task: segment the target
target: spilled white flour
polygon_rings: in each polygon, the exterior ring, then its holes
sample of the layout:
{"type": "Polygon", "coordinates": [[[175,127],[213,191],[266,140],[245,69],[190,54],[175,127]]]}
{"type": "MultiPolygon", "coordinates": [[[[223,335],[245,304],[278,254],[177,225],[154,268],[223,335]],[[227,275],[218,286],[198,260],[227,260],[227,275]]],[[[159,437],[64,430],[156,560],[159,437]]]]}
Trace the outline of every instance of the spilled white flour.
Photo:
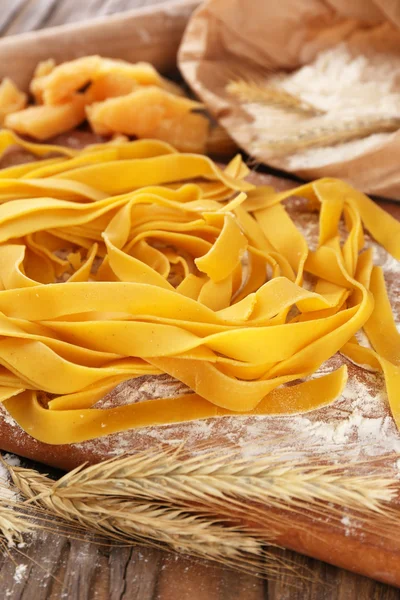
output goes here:
{"type": "Polygon", "coordinates": [[[16,566],[14,575],[14,579],[15,583],[21,583],[26,576],[27,566],[26,564],[20,564],[16,566]]]}
{"type": "Polygon", "coordinates": [[[284,89],[308,102],[318,109],[329,112],[333,116],[355,115],[377,113],[394,115],[398,114],[400,107],[400,94],[397,88],[400,68],[400,56],[386,53],[372,53],[368,56],[361,54],[355,56],[350,53],[346,44],[343,43],[318,54],[313,62],[304,66],[290,74],[281,74],[269,79],[270,83],[277,84],[284,89]],[[377,83],[380,87],[377,94],[377,83]]]}
{"type": "MultiPolygon", "coordinates": [[[[12,487],[10,477],[7,468],[0,462],[0,500],[7,500],[14,501],[17,499],[17,495],[15,491],[12,487]]],[[[7,463],[13,466],[20,466],[20,461],[18,457],[10,454],[6,454],[1,456],[7,463]]]]}
{"type": "Polygon", "coordinates": [[[344,525],[345,529],[345,534],[346,536],[350,536],[352,533],[353,532],[352,527],[352,522],[349,516],[347,515],[341,519],[341,523],[344,525]]]}
{"type": "MultiPolygon", "coordinates": [[[[314,61],[289,74],[279,73],[269,78],[268,83],[281,88],[307,102],[324,113],[319,119],[319,125],[333,127],[338,123],[361,117],[391,117],[400,115],[400,91],[398,74],[400,70],[400,59],[398,55],[376,52],[369,55],[361,54],[354,56],[344,43],[318,54],[314,61]]],[[[344,162],[378,146],[389,138],[393,133],[376,133],[363,138],[325,147],[305,148],[281,159],[288,170],[298,171],[302,169],[319,167],[335,162],[344,162]]],[[[301,127],[305,120],[301,114],[268,107],[268,120],[264,106],[254,103],[246,103],[245,109],[254,120],[254,131],[267,132],[273,119],[273,130],[283,132],[290,129],[293,125],[301,127]]]]}

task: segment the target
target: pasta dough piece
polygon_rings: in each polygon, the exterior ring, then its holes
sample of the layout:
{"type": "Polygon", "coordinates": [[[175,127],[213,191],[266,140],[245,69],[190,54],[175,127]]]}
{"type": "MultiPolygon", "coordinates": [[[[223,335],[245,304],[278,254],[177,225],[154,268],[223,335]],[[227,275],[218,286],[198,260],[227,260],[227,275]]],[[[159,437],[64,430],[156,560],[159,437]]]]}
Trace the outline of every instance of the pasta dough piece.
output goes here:
{"type": "Polygon", "coordinates": [[[129,88],[133,89],[137,86],[158,86],[166,89],[172,93],[182,93],[179,87],[161,77],[150,63],[139,62],[134,64],[125,61],[105,58],[97,56],[88,56],[65,62],[55,67],[50,63],[43,64],[32,80],[31,90],[38,99],[46,104],[55,105],[62,103],[71,99],[76,92],[86,85],[92,83],[96,85],[93,93],[89,92],[89,97],[95,100],[97,95],[104,98],[117,96],[121,93],[125,94],[129,88]]]}
{"type": "Polygon", "coordinates": [[[30,84],[30,90],[38,104],[43,104],[43,91],[44,85],[46,81],[46,76],[50,74],[54,69],[56,65],[55,60],[50,58],[44,61],[39,62],[34,72],[33,78],[30,84]]]}
{"type": "Polygon", "coordinates": [[[17,88],[10,78],[4,78],[0,85],[0,125],[3,125],[6,115],[21,110],[26,106],[27,100],[27,96],[17,88]]]}
{"type": "Polygon", "coordinates": [[[86,109],[89,122],[94,132],[100,134],[105,135],[117,132],[136,136],[140,138],[148,137],[163,140],[170,143],[180,151],[204,153],[210,123],[206,117],[192,111],[200,109],[201,105],[189,99],[177,97],[159,88],[153,86],[139,89],[129,94],[90,105],[86,109]]]}
{"type": "Polygon", "coordinates": [[[99,69],[94,78],[94,82],[105,76],[117,76],[120,82],[129,80],[133,82],[138,86],[156,86],[164,89],[172,94],[183,95],[182,89],[175,83],[162,77],[150,63],[143,62],[131,63],[121,60],[102,58],[99,69]]]}
{"type": "Polygon", "coordinates": [[[94,132],[99,135],[114,136],[128,135],[143,138],[153,138],[169,142],[180,151],[205,153],[206,144],[215,151],[231,153],[232,145],[226,135],[214,127],[214,133],[210,136],[210,121],[205,115],[201,104],[187,98],[181,87],[161,76],[152,65],[142,62],[132,64],[125,61],[105,58],[96,55],[83,57],[57,65],[52,59],[39,63],[29,86],[37,104],[22,111],[26,103],[26,96],[14,88],[9,80],[5,80],[0,88],[0,119],[4,119],[5,125],[14,131],[40,140],[44,140],[74,128],[88,118],[94,132]],[[4,97],[2,113],[1,91],[2,87],[4,97]],[[87,107],[85,114],[83,106],[87,107]]]}
{"type": "Polygon", "coordinates": [[[107,73],[97,78],[90,86],[86,94],[88,100],[88,104],[91,104],[95,102],[101,102],[109,98],[112,98],[129,94],[139,87],[137,81],[131,78],[117,72],[116,73],[110,72],[112,73],[107,73]]]}
{"type": "Polygon", "coordinates": [[[101,59],[99,56],[86,56],[72,61],[68,61],[56,66],[46,75],[42,76],[35,81],[34,77],[31,86],[32,91],[41,98],[44,104],[55,105],[68,101],[74,96],[77,91],[90,82],[93,76],[99,70],[101,59]]]}
{"type": "Polygon", "coordinates": [[[85,99],[82,95],[77,95],[70,101],[63,104],[51,106],[44,105],[38,106],[33,106],[20,111],[7,115],[5,119],[5,125],[18,133],[28,135],[39,140],[45,140],[54,136],[72,129],[82,123],[85,119],[85,99]]]}

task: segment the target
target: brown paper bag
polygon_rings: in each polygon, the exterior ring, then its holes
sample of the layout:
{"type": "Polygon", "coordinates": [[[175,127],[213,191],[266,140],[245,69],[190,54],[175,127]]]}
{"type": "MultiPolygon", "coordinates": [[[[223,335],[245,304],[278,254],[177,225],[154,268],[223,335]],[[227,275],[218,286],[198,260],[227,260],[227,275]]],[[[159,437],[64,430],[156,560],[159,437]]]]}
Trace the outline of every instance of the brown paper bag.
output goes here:
{"type": "MultiPolygon", "coordinates": [[[[400,199],[400,3],[389,0],[293,0],[208,0],[192,17],[186,30],[178,58],[179,66],[186,80],[238,144],[257,160],[307,179],[329,176],[345,179],[365,192],[400,199]],[[289,74],[314,62],[311,73],[318,73],[318,64],[331,60],[332,52],[337,56],[337,63],[327,84],[333,94],[342,87],[347,93],[352,110],[339,111],[334,103],[320,114],[301,113],[266,102],[244,102],[226,90],[228,82],[243,78],[248,83],[270,82],[271,73],[285,71],[289,74]],[[354,60],[361,61],[361,83],[352,83],[355,76],[354,60]],[[341,66],[344,52],[350,58],[341,66]],[[345,139],[355,132],[358,139],[345,139]],[[370,60],[375,66],[371,71],[370,60]],[[366,88],[368,97],[363,96],[366,88]]],[[[315,89],[315,78],[308,81],[308,87],[315,89]]],[[[307,71],[300,76],[307,82],[307,71]]]]}

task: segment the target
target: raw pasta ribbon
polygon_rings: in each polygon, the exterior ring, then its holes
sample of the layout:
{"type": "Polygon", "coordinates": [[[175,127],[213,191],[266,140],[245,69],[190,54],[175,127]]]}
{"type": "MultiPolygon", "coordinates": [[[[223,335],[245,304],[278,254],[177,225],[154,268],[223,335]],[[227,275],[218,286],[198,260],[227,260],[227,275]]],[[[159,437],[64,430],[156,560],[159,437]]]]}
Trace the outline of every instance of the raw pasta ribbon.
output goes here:
{"type": "Polygon", "coordinates": [[[322,377],[309,378],[324,362],[340,350],[353,360],[384,372],[393,417],[400,426],[400,343],[380,269],[373,266],[371,250],[364,249],[363,225],[395,258],[400,259],[400,224],[365,196],[339,180],[324,179],[281,193],[246,182],[247,168],[238,156],[223,170],[203,155],[180,154],[165,142],[150,140],[93,145],[79,151],[27,143],[5,130],[0,133],[0,149],[18,144],[37,156],[38,160],[0,171],[0,399],[19,425],[34,438],[50,444],[73,443],[132,428],[234,414],[278,415],[309,411],[332,402],[343,390],[347,377],[346,366],[322,377]],[[105,409],[97,408],[95,404],[118,384],[132,377],[167,373],[186,384],[194,393],[105,409]],[[319,248],[312,250],[284,207],[284,201],[294,194],[305,198],[320,211],[319,248]],[[354,335],[363,327],[374,350],[359,346],[354,335]],[[343,217],[349,234],[343,242],[338,230],[343,217]],[[312,274],[313,289],[302,284],[312,274]]]}

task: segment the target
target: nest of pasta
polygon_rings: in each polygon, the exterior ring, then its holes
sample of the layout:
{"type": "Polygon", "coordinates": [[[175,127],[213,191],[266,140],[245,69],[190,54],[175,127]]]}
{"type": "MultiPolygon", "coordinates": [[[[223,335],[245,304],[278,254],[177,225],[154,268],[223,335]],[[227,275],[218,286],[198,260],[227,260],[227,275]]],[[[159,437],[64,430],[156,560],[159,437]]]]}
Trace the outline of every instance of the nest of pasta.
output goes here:
{"type": "Polygon", "coordinates": [[[269,187],[257,187],[245,180],[249,171],[239,155],[223,170],[203,155],[181,153],[162,141],[148,140],[92,145],[80,151],[25,142],[5,130],[0,133],[2,151],[16,143],[41,159],[0,171],[0,364],[0,399],[19,425],[34,438],[50,444],[72,443],[141,426],[236,414],[286,414],[309,411],[334,401],[346,383],[346,366],[317,379],[310,377],[322,363],[340,350],[355,363],[384,372],[392,415],[399,425],[400,337],[393,320],[381,269],[373,266],[372,250],[364,248],[363,226],[395,257],[400,259],[400,224],[365,196],[339,180],[324,179],[278,194],[269,187]],[[92,407],[121,382],[136,376],[166,373],[187,385],[194,393],[105,409],[92,407]],[[320,210],[319,246],[312,251],[285,209],[283,201],[294,194],[307,198],[311,210],[320,210]],[[372,347],[359,346],[355,334],[363,328],[372,347]],[[348,233],[342,240],[338,227],[343,216],[348,233]],[[312,275],[312,288],[303,281],[312,275]]]}

